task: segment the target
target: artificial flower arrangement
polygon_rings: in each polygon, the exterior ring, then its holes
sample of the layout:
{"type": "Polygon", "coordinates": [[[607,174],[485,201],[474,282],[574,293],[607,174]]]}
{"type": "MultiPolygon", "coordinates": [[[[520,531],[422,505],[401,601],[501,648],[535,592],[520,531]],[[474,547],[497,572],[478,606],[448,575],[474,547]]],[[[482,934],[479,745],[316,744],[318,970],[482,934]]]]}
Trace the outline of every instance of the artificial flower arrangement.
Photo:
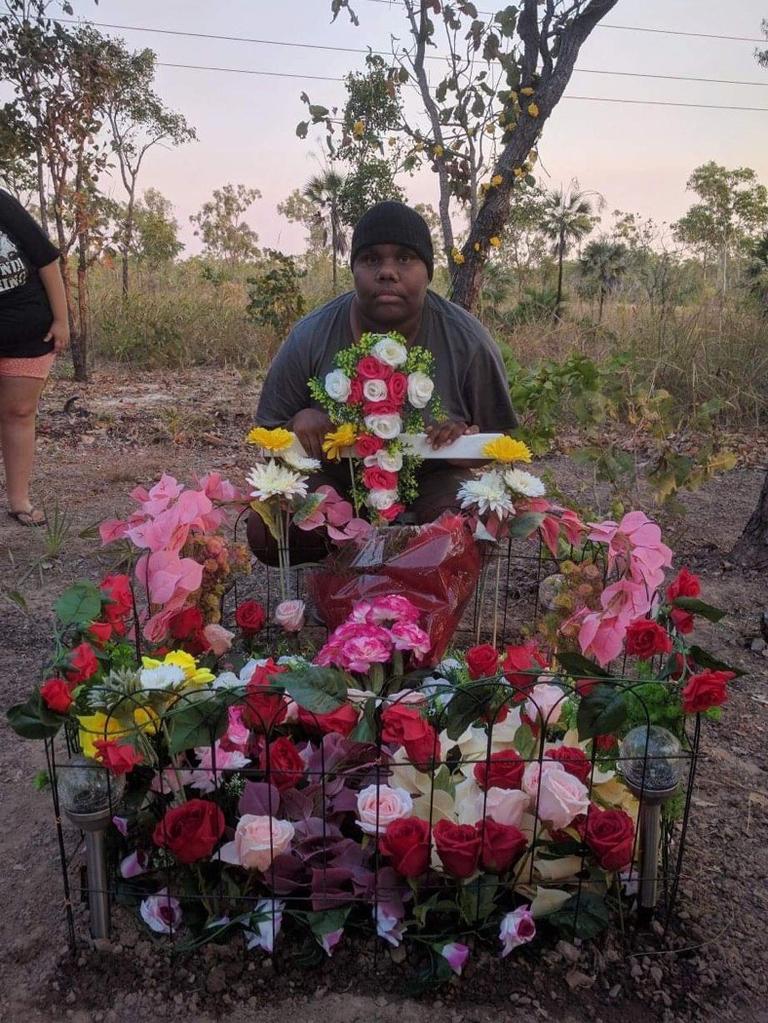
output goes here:
{"type": "Polygon", "coordinates": [[[425,348],[407,345],[405,338],[395,332],[387,334],[365,333],[356,344],[340,351],[336,356],[333,369],[322,380],[314,379],[309,382],[311,396],[327,411],[336,429],[327,435],[323,447],[329,459],[340,459],[344,450],[354,448],[360,462],[350,462],[354,503],[357,512],[365,504],[375,524],[392,522],[417,495],[416,473],[420,460],[408,452],[402,441],[402,435],[422,432],[426,421],[442,419],[439,400],[434,391],[434,358],[425,348]]]}
{"type": "MultiPolygon", "coordinates": [[[[24,737],[52,740],[64,726],[95,765],[127,779],[125,795],[113,818],[120,873],[147,928],[193,945],[239,933],[247,948],[272,952],[279,934],[307,937],[324,956],[365,923],[391,946],[407,941],[416,961],[427,957],[434,980],[461,973],[477,940],[505,955],[543,931],[590,937],[610,922],[609,902],[628,898],[637,851],[637,805],[617,769],[618,740],[635,724],[662,724],[685,741],[687,715],[717,714],[735,674],[700,649],[686,645],[696,614],[716,619],[720,613],[699,600],[700,581],[685,569],[664,586],[671,557],[654,523],[633,512],[619,523],[569,524],[573,540],[598,560],[603,584],[584,606],[562,605],[551,645],[481,643],[424,668],[430,640],[420,609],[398,593],[360,601],[314,655],[277,657],[269,639],[263,647],[265,612],[253,601],[237,609],[235,623],[251,656],[238,664],[230,652],[190,654],[183,639],[152,657],[139,657],[134,647],[136,608],[128,577],[108,577],[98,587],[80,583],[56,602],[60,633],[49,676],[26,703],[10,709],[9,722],[24,737]],[[635,663],[636,683],[627,682],[625,658],[635,663]],[[620,676],[609,672],[621,660],[620,676]]],[[[557,597],[576,597],[564,572],[557,597]]]]}

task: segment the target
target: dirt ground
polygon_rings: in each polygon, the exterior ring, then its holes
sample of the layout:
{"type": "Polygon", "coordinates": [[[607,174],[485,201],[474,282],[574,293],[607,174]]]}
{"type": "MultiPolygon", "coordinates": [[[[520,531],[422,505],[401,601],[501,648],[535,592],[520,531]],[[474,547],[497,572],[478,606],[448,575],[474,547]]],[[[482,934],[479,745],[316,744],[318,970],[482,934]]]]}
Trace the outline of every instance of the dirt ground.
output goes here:
{"type": "MultiPolygon", "coordinates": [[[[74,961],[67,953],[58,855],[49,794],[32,788],[32,776],[45,765],[42,746],[18,739],[0,719],[0,845],[3,867],[0,877],[0,1023],[71,1020],[75,1023],[141,1023],[145,1020],[235,1021],[270,1023],[296,1014],[324,1017],[327,1023],[425,1023],[440,1013],[452,1021],[541,1020],[606,1022],[619,1016],[627,1023],[686,1020],[767,1023],[765,930],[768,907],[766,824],[768,817],[768,649],[760,638],[760,618],[768,603],[766,578],[728,561],[728,552],[755,505],[765,460],[761,454],[684,500],[687,515],[664,525],[679,560],[703,574],[705,599],[729,610],[720,626],[702,628],[701,645],[747,672],[736,682],[721,725],[706,728],[703,762],[698,777],[678,921],[665,945],[652,935],[624,948],[611,936],[585,948],[566,943],[500,964],[482,956],[468,966],[464,980],[420,1000],[403,998],[403,970],[384,953],[375,960],[368,950],[343,950],[316,971],[284,964],[277,973],[268,962],[216,949],[170,966],[161,946],[152,942],[125,911],[117,911],[115,942],[105,952],[84,948],[74,961]]],[[[129,509],[128,491],[167,470],[183,480],[215,468],[238,481],[249,463],[242,440],[255,405],[255,384],[233,373],[201,371],[181,377],[100,373],[87,388],[59,380],[46,391],[41,413],[36,495],[62,523],[59,552],[46,551],[45,533],[22,529],[2,515],[0,528],[0,703],[3,709],[26,696],[47,657],[52,601],[74,578],[95,576],[110,566],[110,555],[82,533],[102,518],[129,509]],[[23,596],[25,610],[14,603],[13,593],[23,596]]],[[[589,504],[593,485],[564,455],[545,460],[564,495],[589,504]]]]}

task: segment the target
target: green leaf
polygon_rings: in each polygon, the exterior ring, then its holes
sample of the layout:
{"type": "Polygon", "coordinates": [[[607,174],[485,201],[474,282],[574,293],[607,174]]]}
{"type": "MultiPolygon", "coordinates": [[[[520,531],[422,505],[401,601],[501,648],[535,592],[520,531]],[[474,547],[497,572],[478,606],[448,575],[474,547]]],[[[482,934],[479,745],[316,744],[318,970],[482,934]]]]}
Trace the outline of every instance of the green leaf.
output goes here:
{"type": "Polygon", "coordinates": [[[527,512],[511,520],[509,528],[509,536],[517,538],[526,538],[532,535],[540,526],[546,516],[542,513],[527,512]]]}
{"type": "Polygon", "coordinates": [[[450,739],[458,739],[489,707],[491,700],[496,693],[498,687],[491,685],[475,685],[458,687],[444,712],[447,733],[450,739]]]}
{"type": "Polygon", "coordinates": [[[577,725],[579,737],[581,741],[601,735],[614,733],[620,728],[627,716],[627,702],[624,692],[610,685],[598,684],[589,694],[581,699],[577,714],[577,725]]]}
{"type": "Polygon", "coordinates": [[[33,786],[38,791],[42,791],[50,785],[50,777],[47,770],[40,770],[35,775],[33,779],[33,786]]]}
{"type": "Polygon", "coordinates": [[[682,609],[701,616],[712,622],[718,622],[725,616],[727,612],[706,603],[695,598],[682,596],[676,598],[672,603],[673,607],[682,609]]]}
{"type": "Polygon", "coordinates": [[[482,874],[459,889],[459,907],[462,917],[470,926],[486,920],[493,910],[495,897],[499,889],[498,878],[491,874],[482,874]]]}
{"type": "Polygon", "coordinates": [[[733,672],[736,677],[744,676],[745,672],[730,665],[716,658],[696,645],[692,645],[688,651],[688,656],[699,666],[706,669],[733,672]]]}
{"type": "Polygon", "coordinates": [[[309,122],[303,121],[298,123],[296,127],[295,132],[298,138],[303,139],[307,137],[309,125],[309,122]]]}
{"type": "Polygon", "coordinates": [[[348,738],[352,741],[363,743],[375,743],[377,738],[376,719],[376,705],[375,700],[371,699],[365,702],[363,714],[358,723],[349,735],[348,738]]]}
{"type": "Polygon", "coordinates": [[[170,737],[169,752],[175,754],[200,746],[209,746],[225,732],[228,718],[224,705],[209,698],[196,703],[188,703],[182,710],[166,715],[170,737]]]}
{"type": "Polygon", "coordinates": [[[329,109],[323,106],[310,104],[308,108],[311,117],[316,121],[321,120],[329,115],[329,109]]]}
{"type": "Polygon", "coordinates": [[[27,702],[12,706],[8,711],[6,716],[10,725],[17,734],[24,738],[31,739],[44,739],[56,736],[65,718],[44,710],[38,691],[27,702]]]}
{"type": "Polygon", "coordinates": [[[312,932],[321,944],[323,937],[343,928],[351,909],[350,905],[330,910],[306,913],[306,918],[312,932]]]}
{"type": "Polygon", "coordinates": [[[564,652],[557,655],[557,661],[569,675],[578,679],[601,678],[611,678],[612,676],[593,661],[576,652],[564,652]]]}
{"type": "Polygon", "coordinates": [[[329,668],[311,668],[307,670],[282,673],[279,677],[279,683],[300,706],[316,714],[328,714],[339,708],[345,701],[347,690],[346,677],[339,671],[329,668]]]}
{"type": "Polygon", "coordinates": [[[530,727],[525,724],[521,724],[518,728],[515,733],[513,741],[514,748],[520,755],[523,759],[527,760],[532,758],[536,749],[537,743],[536,739],[530,727]]]}
{"type": "Polygon", "coordinates": [[[102,596],[97,586],[88,580],[80,580],[62,594],[55,603],[54,608],[56,615],[63,626],[75,625],[83,627],[98,618],[102,607],[102,596]]]}
{"type": "Polygon", "coordinates": [[[582,891],[581,895],[574,895],[558,910],[547,916],[547,922],[552,924],[567,936],[592,940],[610,925],[610,914],[604,899],[592,893],[582,891]]]}

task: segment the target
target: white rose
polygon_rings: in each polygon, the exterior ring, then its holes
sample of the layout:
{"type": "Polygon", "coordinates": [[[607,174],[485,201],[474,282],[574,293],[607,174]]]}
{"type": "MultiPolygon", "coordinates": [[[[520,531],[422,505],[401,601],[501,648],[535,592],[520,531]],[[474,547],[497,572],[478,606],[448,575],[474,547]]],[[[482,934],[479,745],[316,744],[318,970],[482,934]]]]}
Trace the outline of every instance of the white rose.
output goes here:
{"type": "Polygon", "coordinates": [[[389,414],[375,415],[365,416],[364,422],[368,430],[378,437],[385,440],[391,440],[399,436],[402,431],[402,421],[400,415],[396,414],[389,414]]]}
{"type": "Polygon", "coordinates": [[[402,365],[407,360],[407,352],[405,347],[399,342],[389,336],[385,336],[372,347],[371,354],[387,365],[394,367],[402,365]]]}
{"type": "Polygon", "coordinates": [[[409,403],[415,408],[424,408],[431,400],[434,389],[434,383],[432,379],[424,373],[420,371],[416,371],[408,375],[407,391],[409,403]]]}
{"type": "Polygon", "coordinates": [[[357,812],[361,829],[368,834],[386,831],[387,825],[394,820],[409,817],[413,811],[413,800],[405,789],[373,784],[368,786],[360,791],[357,801],[357,812]]]}
{"type": "Polygon", "coordinates": [[[403,462],[403,457],[400,451],[389,452],[385,449],[382,449],[375,454],[375,463],[380,468],[386,471],[398,473],[402,468],[403,462]]]}
{"type": "Polygon", "coordinates": [[[343,371],[337,369],[328,373],[325,378],[325,389],[330,398],[336,401],[342,402],[346,402],[349,396],[351,387],[351,383],[348,377],[343,371]]]}
{"type": "Polygon", "coordinates": [[[559,830],[568,826],[577,815],[587,812],[589,805],[589,796],[588,789],[579,779],[565,771],[550,771],[542,772],[537,811],[539,818],[547,823],[551,830],[559,830]]]}
{"type": "Polygon", "coordinates": [[[238,821],[233,841],[224,844],[218,852],[222,862],[235,864],[250,870],[267,871],[274,858],[286,853],[294,836],[294,826],[288,821],[278,820],[271,816],[244,814],[238,821]]]}
{"type": "Polygon", "coordinates": [[[566,694],[559,686],[545,683],[539,683],[531,690],[525,704],[526,713],[534,721],[540,719],[544,724],[544,728],[556,725],[561,717],[566,694]]]}
{"type": "Polygon", "coordinates": [[[367,504],[372,508],[378,511],[383,511],[387,509],[397,502],[398,495],[396,490],[372,489],[367,496],[367,504]]]}
{"type": "Polygon", "coordinates": [[[372,379],[364,381],[363,390],[364,397],[371,402],[378,402],[384,400],[388,394],[387,386],[384,380],[378,379],[372,379]]]}

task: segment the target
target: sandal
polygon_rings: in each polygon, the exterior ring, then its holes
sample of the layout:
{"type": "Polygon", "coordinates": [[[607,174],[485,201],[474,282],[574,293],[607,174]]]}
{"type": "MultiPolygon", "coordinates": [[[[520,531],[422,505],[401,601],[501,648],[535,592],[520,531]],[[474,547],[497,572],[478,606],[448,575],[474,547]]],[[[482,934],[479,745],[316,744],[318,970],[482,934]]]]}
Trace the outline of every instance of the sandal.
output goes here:
{"type": "Polygon", "coordinates": [[[37,509],[33,508],[29,511],[15,511],[9,510],[7,514],[21,525],[26,527],[39,528],[47,525],[47,520],[44,514],[37,509]]]}

